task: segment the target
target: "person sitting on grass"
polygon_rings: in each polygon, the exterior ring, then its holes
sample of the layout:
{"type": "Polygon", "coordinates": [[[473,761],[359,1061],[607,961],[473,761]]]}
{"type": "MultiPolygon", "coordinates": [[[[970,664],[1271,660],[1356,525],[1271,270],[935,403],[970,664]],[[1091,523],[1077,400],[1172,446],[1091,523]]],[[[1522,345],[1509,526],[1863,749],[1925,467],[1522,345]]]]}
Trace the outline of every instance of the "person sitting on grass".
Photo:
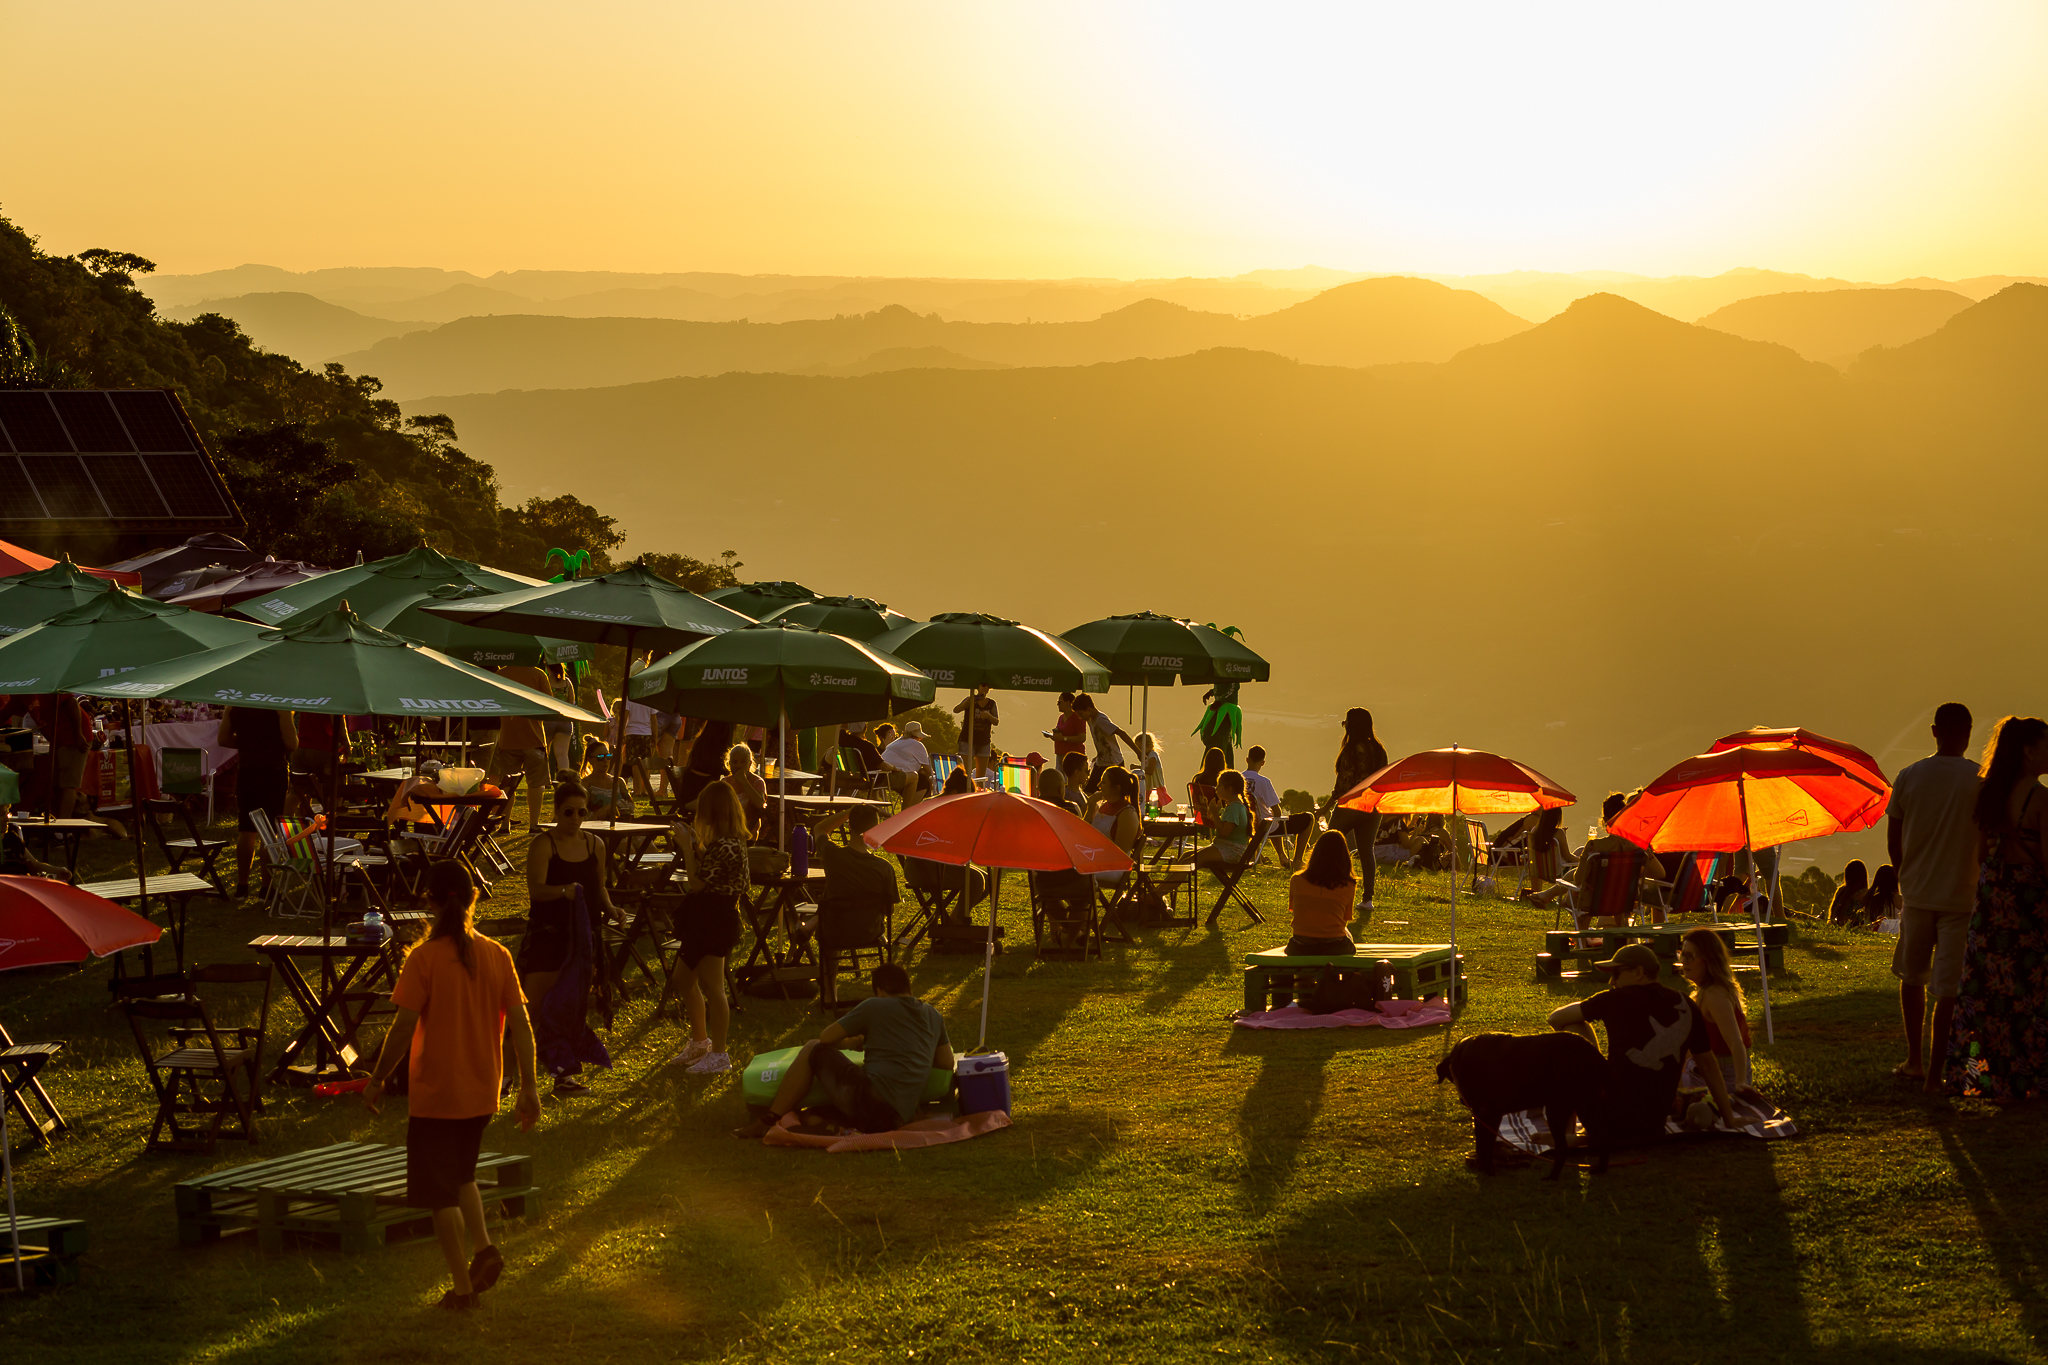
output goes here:
{"type": "MultiPolygon", "coordinates": [[[[1227,769],[1218,776],[1215,807],[1209,819],[1216,832],[1212,842],[1195,853],[1194,863],[1197,868],[1220,871],[1236,867],[1243,859],[1255,827],[1255,819],[1250,809],[1244,777],[1240,771],[1227,769]]],[[[1220,754],[1219,750],[1212,749],[1211,754],[1220,754]]]]}
{"type": "Polygon", "coordinates": [[[824,1089],[824,1106],[862,1132],[888,1132],[899,1128],[915,1114],[933,1069],[951,1071],[955,1060],[942,1015],[911,993],[908,973],[900,963],[883,963],[870,976],[874,995],[825,1028],[816,1041],[805,1044],[784,1074],[766,1116],[734,1131],[738,1139],[759,1140],[799,1107],[816,1079],[824,1089]],[[842,1052],[842,1044],[860,1039],[865,1056],[858,1066],[842,1052]]]}
{"type": "Polygon", "coordinates": [[[1722,1117],[1731,1114],[1727,1085],[1712,1052],[1704,1015],[1691,1000],[1659,982],[1663,963],[1647,945],[1633,942],[1620,948],[1611,959],[1594,965],[1611,978],[1611,986],[1584,1000],[1563,1005],[1547,1018],[1555,1030],[1573,1032],[1599,1045],[1588,1023],[1598,1021],[1606,1025],[1612,1101],[1610,1116],[1614,1145],[1636,1145],[1664,1137],[1666,1119],[1674,1112],[1685,1057],[1691,1056],[1722,1117]]]}
{"type": "Polygon", "coordinates": [[[1732,1091],[1751,1091],[1751,1034],[1742,990],[1735,978],[1730,953],[1720,934],[1706,928],[1694,928],[1682,936],[1678,956],[1679,971],[1693,986],[1692,1001],[1704,1020],[1709,1045],[1726,1086],[1732,1091]]]}
{"type": "Polygon", "coordinates": [[[1863,923],[1868,927],[1877,928],[1884,920],[1898,918],[1900,909],[1901,899],[1897,869],[1892,864],[1883,864],[1874,875],[1865,907],[1863,923]]]}
{"type": "Polygon", "coordinates": [[[42,877],[76,884],[76,878],[61,868],[41,861],[30,853],[20,831],[12,825],[11,817],[16,796],[12,773],[0,769],[0,783],[6,783],[5,790],[0,790],[0,875],[42,877]]]}
{"type": "Polygon", "coordinates": [[[864,835],[879,823],[880,816],[874,807],[863,805],[829,815],[811,826],[812,857],[826,874],[816,924],[820,987],[820,1009],[836,1009],[835,964],[838,952],[882,946],[890,913],[900,897],[894,866],[867,844],[864,835]],[[850,836],[844,845],[828,836],[844,823],[850,836]]]}
{"type": "Polygon", "coordinates": [[[509,1031],[521,1078],[513,1115],[522,1131],[531,1131],[540,1115],[534,1038],[512,956],[502,945],[475,931],[473,917],[477,892],[467,868],[453,861],[434,864],[427,877],[428,902],[434,917],[428,936],[407,952],[390,996],[397,1013],[361,1097],[371,1115],[379,1114],[386,1084],[399,1065],[409,1065],[406,1204],[431,1211],[433,1227],[453,1282],[438,1306],[466,1312],[501,1276],[505,1261],[491,1240],[474,1171],[484,1131],[500,1105],[505,1038],[509,1031]],[[464,1230],[476,1249],[473,1259],[464,1258],[464,1230]]]}
{"type": "Polygon", "coordinates": [[[1840,926],[1853,926],[1862,923],[1869,894],[1868,866],[1859,859],[1852,859],[1845,866],[1841,883],[1832,896],[1826,914],[1827,923],[1840,926]]]}
{"type": "Polygon", "coordinates": [[[1356,884],[1352,874],[1349,844],[1341,831],[1325,830],[1314,845],[1304,871],[1290,878],[1288,898],[1293,933],[1284,950],[1288,956],[1340,956],[1353,954],[1355,946],[1348,927],[1352,914],[1356,884]]]}

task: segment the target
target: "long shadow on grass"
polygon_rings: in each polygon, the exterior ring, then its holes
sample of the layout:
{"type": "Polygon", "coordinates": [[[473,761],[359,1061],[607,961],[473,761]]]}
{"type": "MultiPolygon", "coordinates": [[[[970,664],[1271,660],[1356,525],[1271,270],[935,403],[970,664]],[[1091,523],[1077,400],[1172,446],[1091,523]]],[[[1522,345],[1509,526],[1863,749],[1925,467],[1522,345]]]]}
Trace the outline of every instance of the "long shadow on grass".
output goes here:
{"type": "Polygon", "coordinates": [[[2041,1142],[2048,1132],[2041,1108],[2017,1105],[1987,1117],[1971,1116],[1937,1125],[1936,1131],[2012,1300],[2018,1305],[2029,1339],[2038,1340],[2048,1329],[2048,1288],[2044,1288],[2044,1267],[2048,1267],[2048,1196],[2039,1175],[2041,1142]]]}
{"type": "MultiPolygon", "coordinates": [[[[1402,1359],[1478,1358],[1492,1354],[1650,1360],[1702,1358],[1700,1342],[1715,1342],[1711,1355],[1731,1358],[1868,1360],[1872,1343],[1821,1348],[1812,1341],[1796,1249],[1774,1166],[1776,1145],[1737,1138],[1670,1143],[1622,1154],[1605,1177],[1572,1170],[1558,1184],[1543,1180],[1547,1162],[1486,1178],[1462,1169],[1470,1128],[1460,1127],[1456,1148],[1442,1150],[1440,1173],[1420,1185],[1334,1195],[1307,1208],[1265,1243],[1263,1306],[1269,1330],[1297,1355],[1315,1359],[1347,1345],[1402,1359]]],[[[1897,1350],[1886,1344],[1884,1358],[1914,1361],[1990,1359],[1979,1353],[1897,1350]]]]}

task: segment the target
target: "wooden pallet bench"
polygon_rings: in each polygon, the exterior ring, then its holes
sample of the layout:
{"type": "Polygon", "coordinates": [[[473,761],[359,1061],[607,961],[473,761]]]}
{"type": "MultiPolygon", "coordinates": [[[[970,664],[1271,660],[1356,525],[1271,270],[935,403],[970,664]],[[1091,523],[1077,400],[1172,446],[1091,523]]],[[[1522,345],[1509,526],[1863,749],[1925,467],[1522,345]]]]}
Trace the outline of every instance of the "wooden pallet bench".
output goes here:
{"type": "MultiPolygon", "coordinates": [[[[1244,1010],[1253,1013],[1290,1004],[1298,993],[1305,998],[1323,968],[1333,966],[1353,970],[1367,969],[1384,960],[1391,965],[1397,998],[1422,999],[1444,994],[1453,970],[1451,944],[1357,944],[1351,956],[1287,956],[1284,946],[1244,955],[1244,1010]]],[[[1463,1004],[1468,997],[1469,987],[1464,974],[1464,955],[1459,953],[1456,964],[1456,1003],[1463,1004]]]]}
{"type": "MultiPolygon", "coordinates": [[[[431,1235],[431,1212],[406,1204],[406,1155],[403,1146],[345,1143],[228,1169],[177,1184],[175,1194],[180,1244],[192,1245],[253,1228],[264,1252],[281,1252],[287,1234],[310,1236],[348,1253],[431,1235]]],[[[508,1217],[523,1217],[538,1212],[538,1187],[533,1183],[532,1157],[482,1153],[477,1162],[478,1183],[486,1208],[499,1203],[508,1217]]]]}
{"type": "MultiPolygon", "coordinates": [[[[76,1283],[79,1277],[78,1261],[87,1249],[87,1226],[82,1220],[49,1218],[21,1218],[17,1224],[25,1283],[40,1286],[76,1283]]],[[[14,1282],[14,1265],[8,1244],[4,1210],[0,1210],[0,1288],[12,1289],[14,1282]]]]}
{"type": "MultiPolygon", "coordinates": [[[[1759,928],[1751,922],[1730,920],[1720,922],[1700,921],[1647,926],[1597,926],[1583,930],[1549,930],[1544,932],[1544,951],[1535,959],[1539,974],[1554,977],[1563,976],[1567,962],[1589,965],[1610,958],[1616,950],[1628,943],[1645,943],[1675,973],[1680,938],[1694,929],[1703,928],[1714,932],[1728,947],[1736,969],[1756,966],[1759,928]]],[[[1790,925],[1782,923],[1766,923],[1761,930],[1768,968],[1774,972],[1783,970],[1783,950],[1790,938],[1790,925]]]]}

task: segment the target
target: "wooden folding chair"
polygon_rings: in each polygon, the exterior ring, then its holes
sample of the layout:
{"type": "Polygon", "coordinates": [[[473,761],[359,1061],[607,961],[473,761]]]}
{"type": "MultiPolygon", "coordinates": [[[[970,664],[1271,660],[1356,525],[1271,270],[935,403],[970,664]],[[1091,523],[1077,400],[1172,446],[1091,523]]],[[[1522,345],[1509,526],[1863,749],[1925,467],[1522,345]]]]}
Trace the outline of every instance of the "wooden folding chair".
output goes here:
{"type": "Polygon", "coordinates": [[[118,1003],[128,1018],[158,1103],[158,1112],[145,1142],[147,1150],[211,1151],[221,1136],[255,1143],[260,1140],[255,1115],[261,1108],[261,1058],[271,992],[272,969],[267,962],[194,968],[189,974],[190,984],[183,996],[155,994],[152,979],[120,984],[118,1003]],[[255,1026],[220,1027],[196,988],[205,984],[252,984],[260,981],[264,989],[255,1026]],[[167,1046],[159,1046],[145,1022],[164,1025],[167,1046]],[[203,1129],[185,1119],[210,1119],[203,1129]]]}
{"type": "Polygon", "coordinates": [[[1265,918],[1239,886],[1240,879],[1257,864],[1259,855],[1271,827],[1269,822],[1257,830],[1238,862],[1230,867],[1209,869],[1221,882],[1221,891],[1206,920],[1207,927],[1216,927],[1227,904],[1234,899],[1250,918],[1252,924],[1262,924],[1265,918]]]}
{"type": "Polygon", "coordinates": [[[13,1109],[17,1132],[24,1127],[33,1141],[42,1142],[70,1127],[36,1075],[66,1045],[61,1041],[18,1044],[0,1026],[0,1105],[13,1109]]]}
{"type": "Polygon", "coordinates": [[[1092,877],[1078,871],[1026,873],[1036,951],[1041,957],[1066,956],[1082,961],[1103,956],[1105,910],[1092,877]],[[1056,939],[1048,945],[1048,932],[1056,939]]]}
{"type": "Polygon", "coordinates": [[[144,802],[144,813],[153,839],[172,872],[182,872],[186,861],[197,860],[199,865],[197,874],[212,884],[220,894],[226,895],[223,878],[216,865],[223,852],[232,846],[232,840],[207,838],[193,820],[189,807],[183,799],[159,798],[144,802]]]}

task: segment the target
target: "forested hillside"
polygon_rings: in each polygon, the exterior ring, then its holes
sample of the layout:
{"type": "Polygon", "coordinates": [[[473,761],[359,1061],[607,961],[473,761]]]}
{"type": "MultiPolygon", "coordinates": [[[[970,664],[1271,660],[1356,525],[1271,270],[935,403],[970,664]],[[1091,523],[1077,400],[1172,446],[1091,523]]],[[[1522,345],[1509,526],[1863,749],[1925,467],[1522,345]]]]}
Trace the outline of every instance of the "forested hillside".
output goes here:
{"type": "MultiPolygon", "coordinates": [[[[335,565],[396,553],[426,540],[459,556],[535,574],[550,547],[588,548],[600,566],[624,543],[615,520],[569,492],[505,506],[492,466],[460,449],[454,422],[440,413],[403,414],[398,404],[380,396],[380,380],[330,363],[317,371],[256,347],[234,322],[217,314],[167,322],[135,283],[155,266],[141,255],[101,249],[63,257],[44,252],[28,232],[0,217],[0,386],[159,387],[176,391],[213,453],[248,523],[248,543],[276,555],[335,565]]],[[[729,578],[730,570],[700,564],[707,584],[729,578]]],[[[676,555],[669,562],[684,569],[694,562],[676,555]]]]}

